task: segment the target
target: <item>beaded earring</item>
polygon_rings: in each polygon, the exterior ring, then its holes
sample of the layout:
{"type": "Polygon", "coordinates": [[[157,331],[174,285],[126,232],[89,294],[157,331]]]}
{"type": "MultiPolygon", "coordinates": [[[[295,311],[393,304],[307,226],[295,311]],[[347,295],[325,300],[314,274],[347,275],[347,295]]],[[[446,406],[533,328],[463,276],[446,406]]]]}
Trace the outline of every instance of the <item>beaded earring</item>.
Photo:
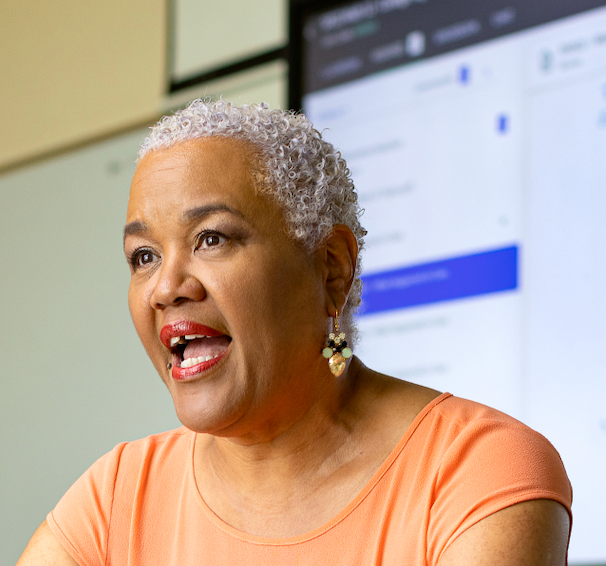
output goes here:
{"type": "Polygon", "coordinates": [[[346,359],[351,357],[353,353],[345,340],[346,336],[344,332],[339,332],[338,317],[338,311],[333,319],[333,331],[329,335],[328,345],[324,348],[322,353],[324,357],[328,359],[329,369],[335,377],[339,377],[344,371],[346,363],[346,359]]]}

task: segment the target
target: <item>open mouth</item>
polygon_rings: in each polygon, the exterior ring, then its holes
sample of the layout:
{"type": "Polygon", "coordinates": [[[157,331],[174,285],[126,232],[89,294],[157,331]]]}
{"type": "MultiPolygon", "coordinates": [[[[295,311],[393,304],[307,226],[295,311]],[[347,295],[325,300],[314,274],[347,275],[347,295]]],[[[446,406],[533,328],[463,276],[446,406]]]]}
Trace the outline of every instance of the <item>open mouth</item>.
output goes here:
{"type": "Polygon", "coordinates": [[[181,321],[174,324],[164,326],[161,331],[160,338],[165,347],[169,349],[172,355],[172,378],[179,380],[191,377],[205,371],[223,359],[227,352],[232,341],[231,337],[215,329],[190,321],[181,321]]]}
{"type": "Polygon", "coordinates": [[[190,368],[217,359],[223,355],[229,346],[231,339],[228,335],[211,336],[196,334],[171,337],[170,342],[171,350],[173,357],[173,368],[190,368]]]}

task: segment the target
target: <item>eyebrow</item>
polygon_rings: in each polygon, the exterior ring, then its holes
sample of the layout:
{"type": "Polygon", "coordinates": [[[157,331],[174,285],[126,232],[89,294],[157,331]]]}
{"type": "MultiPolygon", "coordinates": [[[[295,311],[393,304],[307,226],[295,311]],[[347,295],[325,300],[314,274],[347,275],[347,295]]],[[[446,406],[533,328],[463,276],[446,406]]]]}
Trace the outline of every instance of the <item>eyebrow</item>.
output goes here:
{"type": "Polygon", "coordinates": [[[148,228],[144,222],[138,221],[134,221],[125,225],[123,232],[123,242],[127,236],[140,234],[146,232],[148,228]]]}
{"type": "Polygon", "coordinates": [[[226,212],[245,219],[244,215],[238,210],[230,207],[224,204],[213,204],[193,208],[184,212],[182,218],[184,222],[188,222],[201,220],[208,216],[218,212],[226,212]]]}
{"type": "MultiPolygon", "coordinates": [[[[193,208],[186,211],[182,214],[183,223],[189,223],[193,221],[199,221],[217,212],[226,212],[245,219],[244,215],[238,210],[230,207],[224,204],[213,204],[193,208]]],[[[124,227],[123,234],[123,242],[127,236],[136,235],[147,232],[149,227],[142,221],[134,221],[129,223],[124,227]]]]}

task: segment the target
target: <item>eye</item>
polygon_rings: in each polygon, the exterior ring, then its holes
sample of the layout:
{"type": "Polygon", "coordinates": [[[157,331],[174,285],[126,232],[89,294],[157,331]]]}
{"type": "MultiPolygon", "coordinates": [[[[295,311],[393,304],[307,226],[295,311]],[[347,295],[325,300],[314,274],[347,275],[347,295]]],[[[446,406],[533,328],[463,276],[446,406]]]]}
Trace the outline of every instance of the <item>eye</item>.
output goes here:
{"type": "Polygon", "coordinates": [[[224,235],[214,232],[206,232],[201,234],[199,238],[198,243],[197,249],[202,249],[215,247],[220,246],[226,243],[227,239],[224,235]]]}
{"type": "Polygon", "coordinates": [[[140,249],[134,251],[130,257],[129,262],[134,270],[146,267],[159,259],[157,255],[152,251],[148,249],[140,249]]]}

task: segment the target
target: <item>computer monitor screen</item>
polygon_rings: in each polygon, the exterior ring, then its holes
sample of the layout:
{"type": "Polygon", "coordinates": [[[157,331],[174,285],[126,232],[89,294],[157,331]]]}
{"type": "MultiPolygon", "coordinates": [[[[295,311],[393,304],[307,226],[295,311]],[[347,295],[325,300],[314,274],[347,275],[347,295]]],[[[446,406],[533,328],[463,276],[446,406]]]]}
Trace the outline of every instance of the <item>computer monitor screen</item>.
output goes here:
{"type": "Polygon", "coordinates": [[[362,0],[351,2],[293,2],[291,24],[291,105],[304,111],[347,160],[364,209],[363,224],[368,231],[363,258],[363,306],[358,320],[362,338],[356,352],[368,366],[392,375],[494,406],[522,420],[548,437],[561,454],[574,487],[574,525],[570,551],[570,564],[606,563],[606,225],[606,9],[603,2],[578,0],[362,0]]]}

